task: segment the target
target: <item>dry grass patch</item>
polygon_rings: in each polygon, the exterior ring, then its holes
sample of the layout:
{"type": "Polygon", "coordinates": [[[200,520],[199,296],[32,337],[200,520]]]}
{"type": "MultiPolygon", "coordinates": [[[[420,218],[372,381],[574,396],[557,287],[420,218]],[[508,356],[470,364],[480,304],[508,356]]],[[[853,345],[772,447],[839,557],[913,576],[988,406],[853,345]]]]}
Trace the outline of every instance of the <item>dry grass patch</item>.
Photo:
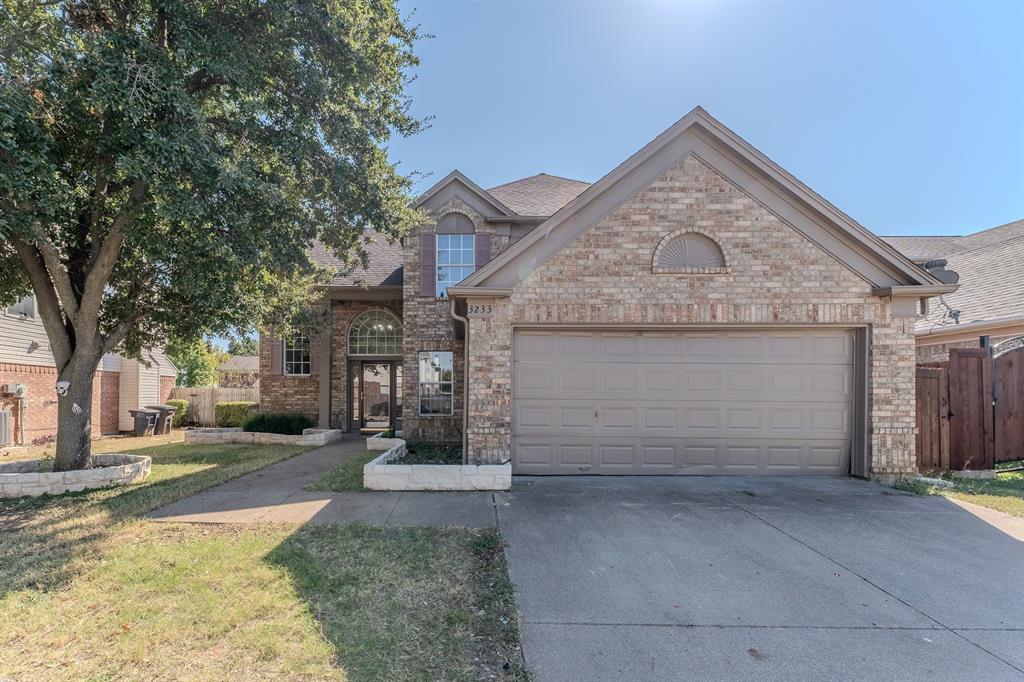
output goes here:
{"type": "Polygon", "coordinates": [[[932,485],[924,481],[917,479],[900,484],[898,488],[919,494],[939,495],[972,503],[1019,517],[1024,517],[1024,471],[997,472],[996,477],[990,480],[984,480],[961,478],[954,475],[947,475],[942,478],[949,482],[949,486],[932,485]]]}
{"type": "Polygon", "coordinates": [[[523,679],[514,608],[498,532],[447,528],[401,529],[358,525],[284,526],[170,524],[140,519],[147,511],[302,451],[302,447],[229,445],[191,446],[167,445],[132,451],[153,456],[153,472],[144,484],[54,497],[0,501],[0,678],[24,681],[64,679],[85,680],[241,679],[248,680],[448,680],[523,679]]]}

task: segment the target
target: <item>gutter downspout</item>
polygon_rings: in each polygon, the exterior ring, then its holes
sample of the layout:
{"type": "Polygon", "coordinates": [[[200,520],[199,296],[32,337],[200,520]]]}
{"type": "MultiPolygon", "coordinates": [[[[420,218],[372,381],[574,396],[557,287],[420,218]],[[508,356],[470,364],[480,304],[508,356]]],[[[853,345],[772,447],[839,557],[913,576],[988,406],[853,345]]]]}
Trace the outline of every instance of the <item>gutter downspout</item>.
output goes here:
{"type": "Polygon", "coordinates": [[[464,340],[464,368],[463,393],[462,448],[463,465],[468,462],[468,405],[469,383],[469,351],[470,331],[468,319],[457,314],[455,310],[455,297],[449,297],[449,311],[452,318],[463,323],[465,331],[464,340]]]}

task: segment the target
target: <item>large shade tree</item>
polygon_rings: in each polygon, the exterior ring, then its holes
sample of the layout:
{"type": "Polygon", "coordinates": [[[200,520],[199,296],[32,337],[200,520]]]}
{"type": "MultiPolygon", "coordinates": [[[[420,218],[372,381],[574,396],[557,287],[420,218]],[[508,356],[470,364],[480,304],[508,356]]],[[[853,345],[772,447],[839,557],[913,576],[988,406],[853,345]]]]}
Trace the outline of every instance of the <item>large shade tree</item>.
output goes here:
{"type": "Polygon", "coordinates": [[[361,246],[367,226],[397,239],[415,218],[408,204],[409,179],[387,160],[385,146],[390,136],[413,134],[422,124],[410,115],[406,92],[417,33],[398,14],[392,0],[115,0],[64,2],[13,0],[0,4],[0,306],[34,292],[65,395],[58,398],[57,470],[90,466],[90,407],[94,373],[103,354],[114,351],[133,355],[170,337],[183,339],[257,328],[284,319],[310,301],[310,284],[317,274],[306,253],[316,239],[349,264],[366,258],[361,246]]]}

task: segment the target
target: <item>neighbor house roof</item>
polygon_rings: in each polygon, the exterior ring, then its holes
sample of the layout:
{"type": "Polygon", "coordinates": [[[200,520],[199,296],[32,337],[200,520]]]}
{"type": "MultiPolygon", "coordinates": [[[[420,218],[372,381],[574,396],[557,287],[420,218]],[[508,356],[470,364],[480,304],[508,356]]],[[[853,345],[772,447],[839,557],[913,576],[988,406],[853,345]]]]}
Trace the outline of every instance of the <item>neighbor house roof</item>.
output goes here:
{"type": "Polygon", "coordinates": [[[919,236],[882,236],[881,238],[911,259],[917,261],[925,261],[945,257],[960,249],[950,246],[958,237],[949,235],[919,236]]]}
{"type": "Polygon", "coordinates": [[[488,189],[487,192],[520,215],[529,216],[550,216],[582,193],[591,185],[586,182],[543,173],[513,181],[488,189]]]}
{"type": "MultiPolygon", "coordinates": [[[[932,244],[928,253],[928,258],[945,258],[948,262],[945,268],[959,273],[959,290],[942,297],[946,304],[960,312],[959,321],[961,325],[984,321],[996,321],[1024,317],[1024,219],[962,237],[947,237],[945,242],[932,244]]],[[[919,334],[934,333],[938,330],[957,326],[946,307],[940,302],[932,301],[928,315],[917,322],[915,331],[919,334]]],[[[887,241],[896,245],[899,239],[903,249],[918,248],[911,237],[886,237],[887,241]]]]}
{"type": "Polygon", "coordinates": [[[315,264],[332,270],[336,273],[326,285],[333,286],[401,286],[403,281],[402,275],[403,265],[403,252],[400,242],[389,243],[382,235],[371,231],[368,235],[368,240],[364,245],[369,260],[366,268],[357,265],[355,269],[350,270],[321,244],[316,242],[310,252],[310,258],[315,264]]]}
{"type": "Polygon", "coordinates": [[[259,372],[259,356],[231,356],[217,368],[218,371],[227,372],[234,372],[255,373],[259,372]]]}

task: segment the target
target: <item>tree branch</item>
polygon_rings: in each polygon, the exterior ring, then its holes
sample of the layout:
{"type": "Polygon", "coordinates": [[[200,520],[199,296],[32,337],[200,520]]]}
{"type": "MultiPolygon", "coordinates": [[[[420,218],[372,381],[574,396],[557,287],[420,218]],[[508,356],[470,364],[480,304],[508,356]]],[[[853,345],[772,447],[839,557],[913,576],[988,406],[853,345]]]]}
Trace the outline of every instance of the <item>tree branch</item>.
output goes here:
{"type": "Polygon", "coordinates": [[[104,290],[115,265],[125,237],[125,228],[128,224],[132,214],[148,190],[148,182],[137,180],[133,183],[129,197],[123,210],[114,220],[104,240],[93,243],[93,254],[79,306],[79,322],[90,327],[81,329],[81,333],[91,336],[97,334],[98,318],[104,290]]]}
{"type": "Polygon", "coordinates": [[[35,245],[40,255],[55,289],[62,308],[69,321],[74,325],[78,312],[78,301],[74,292],[68,271],[61,262],[60,257],[56,249],[45,235],[41,235],[35,245]]]}
{"type": "Polygon", "coordinates": [[[59,373],[70,360],[74,350],[55,290],[39,251],[32,245],[13,235],[11,241],[30,279],[36,298],[38,310],[49,340],[52,354],[59,373]]]}

